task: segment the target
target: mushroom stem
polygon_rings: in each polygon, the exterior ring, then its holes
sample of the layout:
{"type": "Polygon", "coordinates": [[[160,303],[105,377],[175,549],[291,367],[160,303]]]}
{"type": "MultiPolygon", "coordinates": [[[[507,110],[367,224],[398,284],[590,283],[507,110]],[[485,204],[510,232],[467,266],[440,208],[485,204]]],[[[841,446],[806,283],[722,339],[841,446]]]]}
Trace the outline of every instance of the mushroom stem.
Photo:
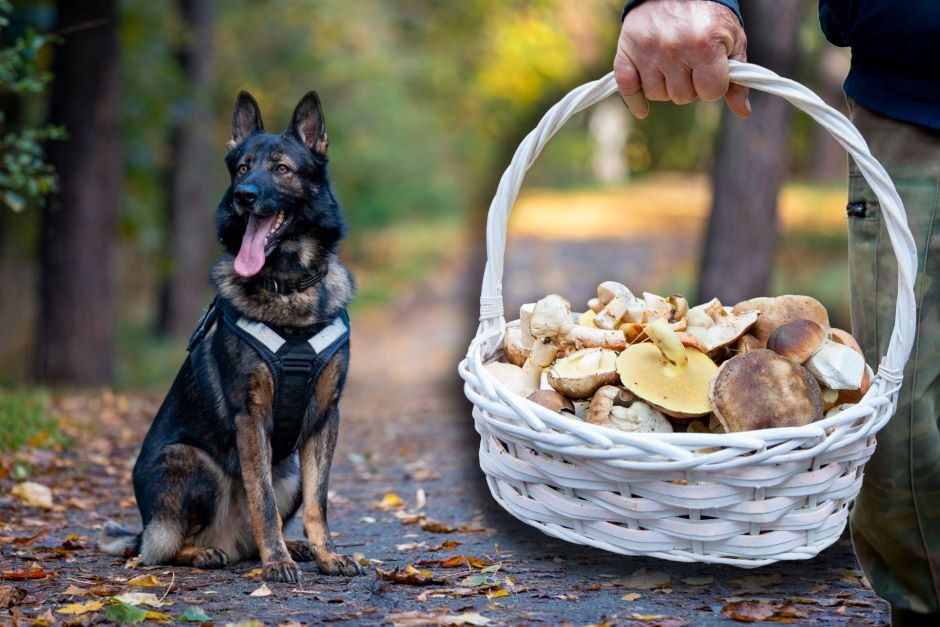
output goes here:
{"type": "Polygon", "coordinates": [[[522,366],[522,370],[524,379],[531,388],[536,389],[540,388],[541,377],[543,369],[550,365],[553,361],[558,351],[558,346],[551,342],[537,341],[532,348],[528,358],[522,366]]]}
{"type": "Polygon", "coordinates": [[[599,425],[606,425],[609,421],[609,415],[615,404],[623,406],[627,405],[633,400],[632,395],[627,396],[621,388],[613,385],[604,385],[595,392],[590,404],[587,415],[586,421],[592,424],[599,425]]]}
{"type": "Polygon", "coordinates": [[[648,336],[661,353],[664,361],[675,368],[684,368],[688,362],[688,357],[684,346],[678,335],[669,325],[664,318],[659,318],[646,326],[645,331],[648,336]]]}
{"type": "Polygon", "coordinates": [[[591,328],[575,324],[572,318],[569,301],[555,293],[543,298],[536,303],[529,322],[530,333],[536,338],[553,340],[557,345],[572,344],[583,347],[596,347],[623,350],[626,346],[626,339],[622,331],[591,328]]]}

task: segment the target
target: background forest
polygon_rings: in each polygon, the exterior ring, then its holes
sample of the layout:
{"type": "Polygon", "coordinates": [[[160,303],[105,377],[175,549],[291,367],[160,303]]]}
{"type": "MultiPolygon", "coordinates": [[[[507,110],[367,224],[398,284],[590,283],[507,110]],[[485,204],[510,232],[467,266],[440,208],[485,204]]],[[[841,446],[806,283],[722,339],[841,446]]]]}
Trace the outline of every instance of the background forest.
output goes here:
{"type": "MultiPolygon", "coordinates": [[[[226,1],[61,0],[0,2],[4,22],[0,35],[0,159],[0,383],[106,384],[164,390],[179,362],[183,344],[210,295],[206,274],[216,250],[211,215],[228,182],[222,162],[235,93],[246,88],[258,98],[269,130],[282,128],[299,96],[317,88],[324,103],[331,144],[332,176],[352,229],[343,254],[360,278],[359,311],[382,306],[428,274],[460,241],[474,249],[494,186],[517,144],[548,106],[570,88],[610,71],[623,3],[616,0],[416,0],[226,1]]],[[[711,296],[735,286],[728,298],[783,289],[816,290],[845,321],[844,234],[789,222],[781,255],[776,254],[778,196],[785,179],[795,179],[800,217],[826,211],[838,220],[845,155],[819,130],[786,104],[752,94],[755,116],[748,124],[731,120],[718,102],[680,107],[656,102],[649,120],[632,124],[618,101],[602,115],[580,115],[561,132],[527,179],[527,187],[550,193],[641,194],[654,210],[664,188],[681,189],[713,207],[699,266],[680,272],[677,285],[711,296]],[[774,276],[774,266],[814,254],[823,270],[800,284],[798,273],[774,276]],[[745,239],[722,221],[749,211],[765,228],[745,239]],[[722,255],[731,241],[744,264],[722,255]],[[604,129],[617,130],[618,143],[603,142],[604,129]],[[711,177],[718,193],[707,194],[711,177]]],[[[745,5],[750,58],[809,85],[839,107],[846,56],[823,42],[811,2],[774,3],[766,0],[745,5]]]]}

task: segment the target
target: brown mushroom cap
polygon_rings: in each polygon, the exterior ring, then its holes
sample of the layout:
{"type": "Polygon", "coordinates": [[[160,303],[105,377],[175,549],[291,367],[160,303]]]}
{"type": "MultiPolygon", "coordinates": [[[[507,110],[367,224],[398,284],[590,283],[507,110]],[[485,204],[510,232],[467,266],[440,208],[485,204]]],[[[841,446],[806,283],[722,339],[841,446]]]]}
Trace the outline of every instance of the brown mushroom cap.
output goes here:
{"type": "Polygon", "coordinates": [[[820,386],[811,374],[804,368],[766,349],[758,349],[737,355],[723,364],[712,381],[708,395],[714,407],[714,415],[729,432],[737,432],[768,428],[803,426],[823,417],[823,404],[820,386]]]}
{"type": "Polygon", "coordinates": [[[819,350],[827,339],[825,329],[815,322],[805,319],[800,319],[782,325],[773,331],[767,340],[767,348],[797,364],[801,364],[819,350]]]}
{"type": "Polygon", "coordinates": [[[575,407],[573,402],[563,395],[553,390],[538,390],[530,395],[528,399],[554,412],[568,411],[573,414],[575,413],[575,407]]]}
{"type": "Polygon", "coordinates": [[[504,341],[504,351],[509,362],[514,365],[521,367],[529,357],[530,349],[523,344],[521,328],[517,325],[511,325],[506,327],[504,341]]]}
{"type": "Polygon", "coordinates": [[[750,332],[765,346],[770,334],[779,326],[798,319],[807,319],[817,323],[827,332],[830,328],[828,316],[826,309],[818,300],[809,296],[797,295],[784,295],[775,297],[760,297],[741,302],[734,306],[732,313],[737,314],[749,311],[758,311],[761,315],[750,332]]]}

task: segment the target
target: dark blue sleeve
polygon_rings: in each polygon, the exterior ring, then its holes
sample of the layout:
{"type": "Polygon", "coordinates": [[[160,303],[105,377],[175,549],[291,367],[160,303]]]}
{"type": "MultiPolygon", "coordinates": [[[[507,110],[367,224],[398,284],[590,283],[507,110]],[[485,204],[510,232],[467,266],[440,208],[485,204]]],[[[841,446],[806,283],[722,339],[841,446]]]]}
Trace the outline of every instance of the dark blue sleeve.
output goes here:
{"type": "MultiPolygon", "coordinates": [[[[743,19],[742,19],[738,0],[712,0],[727,7],[733,11],[743,26],[743,19]]],[[[625,6],[621,18],[622,20],[630,10],[644,1],[645,0],[629,0],[625,6]]]]}

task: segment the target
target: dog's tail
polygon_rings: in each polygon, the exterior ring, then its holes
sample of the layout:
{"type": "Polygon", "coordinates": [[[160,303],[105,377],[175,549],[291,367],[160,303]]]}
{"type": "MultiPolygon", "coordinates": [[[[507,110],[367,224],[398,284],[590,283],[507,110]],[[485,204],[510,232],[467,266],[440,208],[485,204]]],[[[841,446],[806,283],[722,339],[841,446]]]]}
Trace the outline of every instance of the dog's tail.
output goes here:
{"type": "Polygon", "coordinates": [[[142,533],[133,533],[114,522],[107,521],[97,539],[97,546],[99,550],[107,554],[124,557],[132,557],[138,555],[140,551],[142,533]]]}

